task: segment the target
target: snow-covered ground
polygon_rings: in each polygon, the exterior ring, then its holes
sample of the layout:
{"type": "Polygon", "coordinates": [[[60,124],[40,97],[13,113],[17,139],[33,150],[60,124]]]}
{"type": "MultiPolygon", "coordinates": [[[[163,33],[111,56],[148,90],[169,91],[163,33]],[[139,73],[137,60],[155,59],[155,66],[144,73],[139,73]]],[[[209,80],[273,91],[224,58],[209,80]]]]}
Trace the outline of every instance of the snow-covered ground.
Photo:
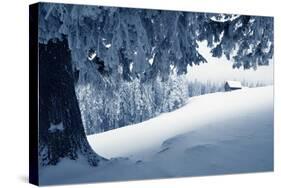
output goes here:
{"type": "Polygon", "coordinates": [[[273,86],[268,86],[259,88],[246,88],[230,92],[215,93],[191,98],[185,106],[172,112],[163,114],[157,117],[141,123],[90,136],[88,138],[91,145],[96,152],[102,156],[111,160],[104,162],[97,167],[90,167],[81,159],[75,162],[70,160],[64,159],[57,166],[44,169],[40,172],[40,181],[42,184],[65,183],[73,183],[141,179],[207,175],[231,173],[239,173],[269,171],[273,171],[273,86]]]}

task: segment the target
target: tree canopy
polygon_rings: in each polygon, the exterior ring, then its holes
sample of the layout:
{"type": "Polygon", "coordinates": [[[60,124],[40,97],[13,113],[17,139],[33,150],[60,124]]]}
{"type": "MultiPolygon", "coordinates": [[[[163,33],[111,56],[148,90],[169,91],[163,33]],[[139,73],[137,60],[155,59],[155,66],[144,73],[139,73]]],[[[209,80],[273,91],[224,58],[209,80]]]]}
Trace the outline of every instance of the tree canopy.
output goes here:
{"type": "Polygon", "coordinates": [[[256,68],[260,65],[267,65],[269,61],[273,56],[273,17],[267,17],[235,15],[172,11],[108,7],[61,4],[51,4],[46,3],[40,4],[39,15],[39,43],[46,43],[50,40],[60,40],[66,36],[71,52],[73,65],[76,70],[80,70],[80,76],[89,71],[88,66],[96,57],[102,60],[105,72],[109,72],[113,75],[122,75],[124,79],[130,80],[135,77],[146,80],[156,78],[158,75],[165,79],[172,72],[183,74],[187,73],[187,67],[207,62],[203,55],[198,52],[198,42],[206,40],[213,56],[218,57],[225,56],[229,59],[233,60],[233,67],[256,68]]]}

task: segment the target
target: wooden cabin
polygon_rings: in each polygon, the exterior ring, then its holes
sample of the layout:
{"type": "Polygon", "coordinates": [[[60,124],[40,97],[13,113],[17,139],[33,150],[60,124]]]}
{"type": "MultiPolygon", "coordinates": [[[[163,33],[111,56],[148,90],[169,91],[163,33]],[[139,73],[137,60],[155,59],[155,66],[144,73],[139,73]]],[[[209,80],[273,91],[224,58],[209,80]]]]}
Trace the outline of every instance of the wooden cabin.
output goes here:
{"type": "Polygon", "coordinates": [[[225,91],[231,91],[239,89],[242,89],[242,85],[241,82],[237,81],[226,81],[225,84],[224,89],[225,87],[225,91]]]}

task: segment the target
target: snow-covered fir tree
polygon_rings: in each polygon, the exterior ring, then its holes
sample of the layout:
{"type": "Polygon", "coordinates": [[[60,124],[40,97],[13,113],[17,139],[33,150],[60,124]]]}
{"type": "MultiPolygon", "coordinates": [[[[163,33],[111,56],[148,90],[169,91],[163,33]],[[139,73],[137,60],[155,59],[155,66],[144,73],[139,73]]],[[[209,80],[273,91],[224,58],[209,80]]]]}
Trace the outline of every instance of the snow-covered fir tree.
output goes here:
{"type": "Polygon", "coordinates": [[[45,90],[45,94],[40,95],[40,113],[45,115],[40,117],[40,134],[39,143],[41,148],[39,155],[43,166],[57,163],[61,158],[68,157],[76,160],[81,154],[93,165],[97,165],[101,158],[93,151],[87,142],[83,126],[88,133],[105,131],[129,124],[142,121],[164,111],[170,111],[181,106],[187,93],[187,89],[182,84],[182,79],[177,76],[186,74],[192,66],[207,62],[203,56],[197,51],[198,46],[197,41],[207,40],[210,49],[214,57],[224,56],[234,60],[233,67],[256,68],[260,65],[267,65],[269,60],[273,55],[273,18],[267,17],[199,13],[107,7],[41,3],[39,7],[39,42],[40,64],[46,70],[40,69],[40,83],[45,90]],[[49,131],[50,125],[63,125],[63,129],[55,131],[49,131]]]}

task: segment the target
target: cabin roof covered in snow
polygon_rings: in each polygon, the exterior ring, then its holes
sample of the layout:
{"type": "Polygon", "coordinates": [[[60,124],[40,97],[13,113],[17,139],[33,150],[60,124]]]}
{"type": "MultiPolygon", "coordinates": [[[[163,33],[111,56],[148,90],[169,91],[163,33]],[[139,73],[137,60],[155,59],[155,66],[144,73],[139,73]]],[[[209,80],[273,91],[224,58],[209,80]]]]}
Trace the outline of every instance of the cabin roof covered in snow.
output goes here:
{"type": "Polygon", "coordinates": [[[241,82],[237,81],[231,81],[230,80],[226,81],[226,85],[227,84],[230,86],[228,87],[235,88],[242,88],[241,82]]]}

